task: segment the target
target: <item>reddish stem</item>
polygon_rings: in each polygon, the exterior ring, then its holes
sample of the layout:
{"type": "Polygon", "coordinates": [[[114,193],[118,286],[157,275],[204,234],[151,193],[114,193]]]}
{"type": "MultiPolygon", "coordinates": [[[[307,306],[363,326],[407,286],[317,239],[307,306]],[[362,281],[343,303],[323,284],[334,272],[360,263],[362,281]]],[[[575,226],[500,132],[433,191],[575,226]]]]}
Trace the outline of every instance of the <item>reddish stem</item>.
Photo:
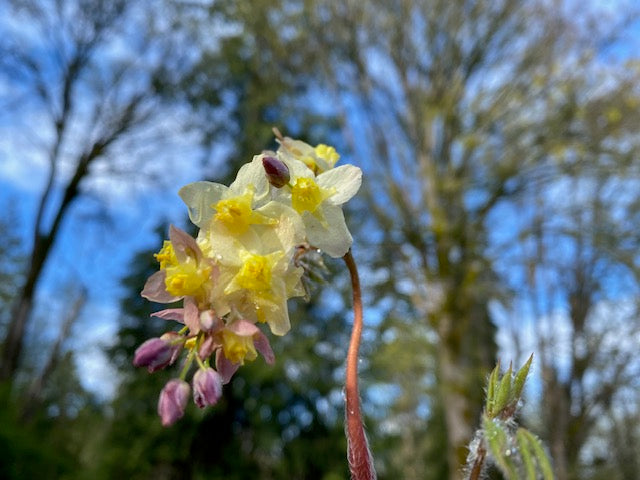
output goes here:
{"type": "Polygon", "coordinates": [[[470,480],[480,480],[486,456],[486,450],[481,442],[476,451],[477,455],[468,478],[470,480]]]}
{"type": "Polygon", "coordinates": [[[353,326],[347,357],[346,370],[346,384],[345,388],[346,398],[346,420],[347,454],[351,476],[352,480],[376,480],[376,475],[373,465],[373,460],[369,449],[362,419],[358,387],[358,354],[363,324],[362,299],[358,271],[350,249],[343,258],[350,273],[352,286],[354,315],[353,326]]]}

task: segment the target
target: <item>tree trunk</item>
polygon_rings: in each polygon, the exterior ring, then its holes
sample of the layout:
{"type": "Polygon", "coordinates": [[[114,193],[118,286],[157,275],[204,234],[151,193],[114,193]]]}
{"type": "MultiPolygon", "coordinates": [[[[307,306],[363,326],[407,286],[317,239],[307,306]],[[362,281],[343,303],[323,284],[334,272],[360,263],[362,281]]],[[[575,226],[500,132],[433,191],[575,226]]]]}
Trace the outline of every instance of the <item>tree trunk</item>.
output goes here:
{"type": "Polygon", "coordinates": [[[35,289],[41,274],[47,256],[50,249],[51,243],[49,238],[45,239],[39,238],[34,246],[28,274],[26,281],[15,301],[12,311],[12,316],[8,328],[1,354],[0,371],[0,382],[11,382],[18,368],[19,361],[23,346],[26,327],[32,312],[35,289]]]}
{"type": "Polygon", "coordinates": [[[438,349],[441,400],[444,406],[444,410],[446,430],[448,476],[449,480],[460,480],[462,476],[462,468],[465,464],[468,451],[467,447],[473,434],[471,425],[473,424],[470,401],[465,394],[465,372],[457,363],[448,347],[444,346],[438,349]]]}

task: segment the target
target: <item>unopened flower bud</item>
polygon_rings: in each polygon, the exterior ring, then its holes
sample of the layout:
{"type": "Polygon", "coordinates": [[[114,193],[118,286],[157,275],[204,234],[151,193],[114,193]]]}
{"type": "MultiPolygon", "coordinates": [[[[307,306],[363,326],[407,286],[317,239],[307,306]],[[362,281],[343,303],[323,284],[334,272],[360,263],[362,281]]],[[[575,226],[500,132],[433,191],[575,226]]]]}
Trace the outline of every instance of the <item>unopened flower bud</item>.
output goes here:
{"type": "Polygon", "coordinates": [[[200,325],[201,329],[205,331],[209,331],[216,327],[220,325],[220,321],[213,310],[207,310],[200,313],[200,325]]]}
{"type": "Polygon", "coordinates": [[[289,169],[285,163],[272,156],[264,156],[262,159],[263,166],[265,170],[267,178],[270,184],[277,188],[280,188],[290,182],[290,176],[289,169]]]}
{"type": "Polygon", "coordinates": [[[159,398],[158,407],[158,413],[161,418],[163,427],[170,426],[183,416],[189,398],[190,390],[189,384],[183,380],[177,379],[171,379],[162,390],[159,398]]]}
{"type": "Polygon", "coordinates": [[[160,338],[153,338],[146,341],[137,348],[134,355],[133,365],[137,367],[147,366],[149,373],[163,368],[171,363],[174,350],[169,342],[160,338]]]}
{"type": "Polygon", "coordinates": [[[169,363],[170,366],[176,361],[180,354],[184,345],[185,337],[177,332],[171,331],[172,332],[167,332],[160,337],[163,340],[169,343],[171,351],[171,357],[169,363]]]}
{"type": "Polygon", "coordinates": [[[222,380],[218,372],[211,368],[207,368],[205,369],[200,369],[194,374],[193,381],[193,395],[194,401],[199,408],[203,408],[208,405],[215,405],[221,396],[222,394],[222,380]]]}
{"type": "Polygon", "coordinates": [[[203,361],[209,358],[217,347],[219,346],[216,340],[213,335],[207,335],[204,340],[201,344],[198,351],[199,356],[203,361]]]}

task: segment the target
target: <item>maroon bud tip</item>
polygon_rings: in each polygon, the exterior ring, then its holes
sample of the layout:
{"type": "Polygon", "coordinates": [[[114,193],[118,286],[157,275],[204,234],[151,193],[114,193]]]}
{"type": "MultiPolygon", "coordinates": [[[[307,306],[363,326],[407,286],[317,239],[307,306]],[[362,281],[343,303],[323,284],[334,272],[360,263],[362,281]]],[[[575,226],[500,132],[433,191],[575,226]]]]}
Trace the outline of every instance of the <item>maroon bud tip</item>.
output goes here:
{"type": "Polygon", "coordinates": [[[194,401],[199,408],[203,408],[208,405],[215,405],[218,401],[222,394],[222,379],[218,372],[211,368],[199,369],[194,375],[193,380],[193,395],[194,401]]]}
{"type": "Polygon", "coordinates": [[[161,392],[158,404],[158,413],[161,418],[162,425],[166,427],[171,425],[183,416],[189,398],[190,390],[189,384],[183,380],[177,379],[171,379],[165,386],[161,392]]]}
{"type": "Polygon", "coordinates": [[[289,183],[290,177],[289,169],[285,163],[272,156],[264,156],[262,160],[263,166],[265,170],[267,178],[270,184],[279,189],[289,183]]]}

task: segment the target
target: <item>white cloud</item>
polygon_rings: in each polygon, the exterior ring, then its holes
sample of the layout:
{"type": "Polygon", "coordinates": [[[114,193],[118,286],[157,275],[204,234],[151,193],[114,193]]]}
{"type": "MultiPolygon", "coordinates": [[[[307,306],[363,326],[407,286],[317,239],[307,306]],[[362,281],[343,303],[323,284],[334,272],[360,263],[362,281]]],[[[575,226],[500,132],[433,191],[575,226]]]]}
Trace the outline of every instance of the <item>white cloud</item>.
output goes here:
{"type": "Polygon", "coordinates": [[[108,401],[112,399],[116,392],[120,379],[116,370],[105,353],[104,348],[113,345],[117,339],[118,320],[119,312],[116,305],[109,303],[103,303],[89,302],[85,307],[83,316],[74,330],[72,343],[76,346],[75,351],[75,359],[81,383],[85,388],[98,396],[101,400],[108,401]]]}

